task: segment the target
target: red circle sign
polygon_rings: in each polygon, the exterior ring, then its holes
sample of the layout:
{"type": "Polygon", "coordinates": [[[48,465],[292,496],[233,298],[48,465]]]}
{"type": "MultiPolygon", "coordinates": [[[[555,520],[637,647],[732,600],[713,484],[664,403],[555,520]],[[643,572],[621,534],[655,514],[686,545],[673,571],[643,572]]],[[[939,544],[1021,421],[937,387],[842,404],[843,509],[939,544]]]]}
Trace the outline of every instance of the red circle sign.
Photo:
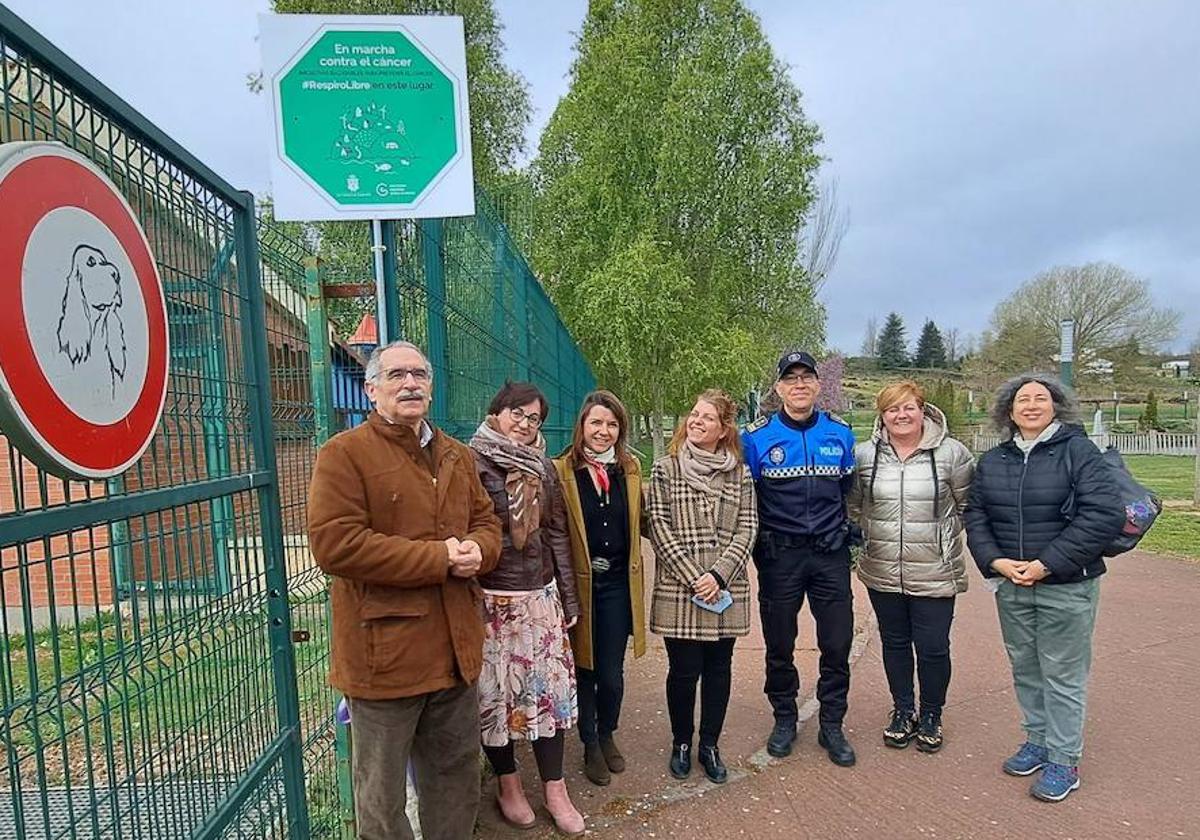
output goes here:
{"type": "Polygon", "coordinates": [[[32,461],[55,474],[97,479],[118,475],[130,467],[150,444],[162,413],[168,379],[169,345],[166,307],[160,278],[144,232],[122,194],[92,162],[63,146],[50,143],[11,143],[0,146],[0,201],[6,223],[0,228],[0,310],[8,315],[6,328],[0,332],[0,420],[4,431],[32,461]]]}

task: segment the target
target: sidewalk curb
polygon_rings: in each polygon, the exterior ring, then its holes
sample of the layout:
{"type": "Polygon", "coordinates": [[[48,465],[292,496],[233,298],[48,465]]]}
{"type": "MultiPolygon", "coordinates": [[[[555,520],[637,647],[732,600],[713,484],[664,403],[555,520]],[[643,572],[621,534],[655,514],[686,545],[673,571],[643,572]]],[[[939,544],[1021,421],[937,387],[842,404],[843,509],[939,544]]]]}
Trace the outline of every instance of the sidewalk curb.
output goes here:
{"type": "MultiPolygon", "coordinates": [[[[644,794],[640,800],[622,798],[608,804],[609,814],[588,815],[588,833],[608,828],[619,823],[653,813],[663,806],[701,797],[708,793],[729,788],[735,784],[755,777],[769,768],[799,760],[796,756],[780,759],[769,756],[765,746],[747,758],[748,766],[728,767],[728,781],[720,785],[714,784],[702,776],[698,781],[673,784],[656,794],[644,794]]],[[[849,664],[852,670],[864,652],[877,625],[873,611],[868,611],[862,625],[856,629],[849,658],[849,664]]],[[[817,713],[819,705],[813,692],[799,708],[797,727],[801,727],[817,713]]]]}
{"type": "MultiPolygon", "coordinates": [[[[874,610],[867,612],[863,625],[856,629],[849,658],[849,665],[852,670],[865,651],[868,643],[877,625],[874,610]]],[[[788,762],[791,757],[780,759],[770,756],[764,746],[749,757],[748,761],[758,773],[770,767],[788,762]]],[[[801,729],[820,709],[814,693],[808,697],[798,711],[797,728],[801,729]]]]}

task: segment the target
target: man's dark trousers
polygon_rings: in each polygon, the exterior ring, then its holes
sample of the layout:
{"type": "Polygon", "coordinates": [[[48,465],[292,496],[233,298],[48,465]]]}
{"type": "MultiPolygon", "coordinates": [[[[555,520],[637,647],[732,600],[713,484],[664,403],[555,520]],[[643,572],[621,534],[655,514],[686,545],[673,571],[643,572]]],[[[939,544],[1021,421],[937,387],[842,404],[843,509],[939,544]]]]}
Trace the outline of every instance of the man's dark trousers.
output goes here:
{"type": "Polygon", "coordinates": [[[753,554],[758,574],[760,611],[766,650],[766,676],[764,688],[778,723],[796,723],[798,715],[797,698],[801,682],[794,661],[798,616],[806,595],[815,620],[820,660],[816,696],[820,704],[820,724],[840,726],[846,711],[850,676],[849,655],[853,639],[854,622],[850,575],[850,554],[847,546],[828,552],[818,550],[813,539],[766,532],[760,535],[753,554]]]}

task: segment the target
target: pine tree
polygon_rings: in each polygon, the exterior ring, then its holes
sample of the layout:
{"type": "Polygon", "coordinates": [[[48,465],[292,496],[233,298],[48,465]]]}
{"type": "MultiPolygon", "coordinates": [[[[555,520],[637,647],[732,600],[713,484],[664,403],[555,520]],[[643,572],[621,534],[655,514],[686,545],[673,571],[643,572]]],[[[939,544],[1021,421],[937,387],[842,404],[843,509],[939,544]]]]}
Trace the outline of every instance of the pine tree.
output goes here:
{"type": "Polygon", "coordinates": [[[1139,428],[1145,431],[1162,431],[1162,426],[1159,420],[1156,393],[1152,390],[1148,392],[1144,410],[1139,420],[1139,428]]]}
{"type": "Polygon", "coordinates": [[[947,421],[947,431],[951,434],[960,434],[966,425],[966,415],[958,396],[957,390],[953,382],[946,380],[938,380],[931,383],[926,383],[926,396],[927,402],[939,408],[945,416],[947,421]]]}
{"type": "Polygon", "coordinates": [[[946,367],[947,361],[944,343],[940,332],[932,320],[926,320],[919,339],[913,363],[914,367],[927,369],[936,368],[940,369],[946,367]]]}
{"type": "Polygon", "coordinates": [[[906,344],[905,329],[901,318],[897,313],[893,312],[888,315],[884,326],[879,336],[876,348],[881,369],[892,370],[908,366],[909,360],[906,344]]]}

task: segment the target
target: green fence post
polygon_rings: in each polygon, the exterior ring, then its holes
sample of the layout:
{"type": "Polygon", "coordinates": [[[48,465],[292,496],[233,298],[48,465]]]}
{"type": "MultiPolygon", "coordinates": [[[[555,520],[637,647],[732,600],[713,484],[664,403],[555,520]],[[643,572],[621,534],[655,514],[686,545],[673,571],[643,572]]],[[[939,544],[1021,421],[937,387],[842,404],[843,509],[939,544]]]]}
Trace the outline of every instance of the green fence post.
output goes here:
{"type": "Polygon", "coordinates": [[[397,262],[395,220],[382,220],[381,225],[381,243],[384,247],[383,260],[383,289],[384,299],[382,309],[384,313],[387,341],[394,341],[402,338],[399,298],[397,280],[397,262]]]}
{"type": "Polygon", "coordinates": [[[332,400],[332,362],[329,341],[329,328],[322,287],[322,262],[317,257],[306,257],[304,260],[311,389],[314,413],[314,443],[318,447],[331,437],[334,416],[332,400]]]}
{"type": "MultiPolygon", "coordinates": [[[[505,284],[508,273],[507,246],[502,227],[497,223],[492,229],[492,237],[491,241],[493,270],[491,328],[493,339],[498,342],[498,349],[508,349],[508,327],[505,306],[505,284]]],[[[491,384],[498,388],[503,382],[509,369],[508,361],[502,352],[493,353],[491,384]]]]}
{"type": "Polygon", "coordinates": [[[423,271],[426,285],[428,346],[426,350],[436,375],[440,377],[440,384],[433,389],[431,408],[431,418],[435,425],[445,427],[449,420],[450,388],[452,384],[449,367],[449,351],[445,304],[446,292],[444,242],[444,220],[439,218],[421,220],[423,271]]]}
{"type": "MultiPolygon", "coordinates": [[[[220,280],[229,267],[235,248],[233,240],[229,239],[224,243],[209,269],[206,279],[209,321],[203,359],[204,381],[202,387],[204,444],[209,476],[224,477],[232,474],[227,423],[228,409],[226,390],[229,382],[225,333],[223,321],[224,305],[220,280]]],[[[229,539],[233,532],[234,512],[232,498],[224,496],[209,501],[211,518],[210,531],[214,555],[213,574],[216,594],[225,595],[233,590],[232,573],[229,563],[229,539]]]]}
{"type": "MultiPolygon", "coordinates": [[[[318,448],[332,436],[335,419],[332,395],[332,380],[333,372],[330,348],[328,319],[323,294],[323,262],[316,257],[306,257],[304,261],[311,386],[314,415],[314,446],[318,448]]],[[[349,728],[333,720],[335,763],[339,806],[343,825],[353,834],[354,822],[353,789],[349,728]]],[[[326,596],[325,615],[327,626],[332,627],[331,604],[326,596]]]]}
{"type": "Polygon", "coordinates": [[[299,702],[287,585],[286,557],[282,537],[282,523],[276,458],[272,430],[270,375],[267,357],[264,291],[262,287],[253,194],[244,192],[234,214],[238,287],[246,305],[243,312],[246,328],[241,331],[243,353],[250,365],[253,386],[248,389],[251,444],[256,468],[272,474],[272,480],[258,489],[259,521],[266,587],[267,627],[272,653],[272,669],[278,727],[287,744],[281,751],[282,777],[289,824],[288,836],[305,840],[310,837],[302,741],[300,733],[299,702]]]}
{"type": "Polygon", "coordinates": [[[532,361],[530,357],[529,328],[530,320],[528,286],[532,279],[525,271],[520,271],[514,283],[515,298],[514,305],[514,312],[518,319],[517,328],[517,349],[519,360],[519,369],[521,377],[527,381],[532,379],[532,361]]]}

